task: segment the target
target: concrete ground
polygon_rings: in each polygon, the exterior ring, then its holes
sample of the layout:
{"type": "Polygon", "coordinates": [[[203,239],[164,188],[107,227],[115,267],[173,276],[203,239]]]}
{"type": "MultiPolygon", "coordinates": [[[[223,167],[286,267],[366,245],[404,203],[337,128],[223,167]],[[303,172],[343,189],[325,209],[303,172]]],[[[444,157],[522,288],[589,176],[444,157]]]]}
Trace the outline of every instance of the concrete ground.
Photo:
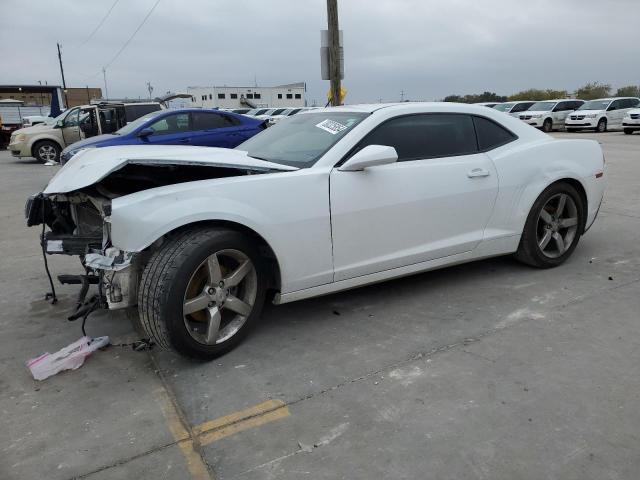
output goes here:
{"type": "MultiPolygon", "coordinates": [[[[640,135],[606,134],[556,134],[562,137],[596,138],[604,144],[609,187],[598,219],[566,264],[553,270],[534,270],[505,257],[436,271],[339,294],[266,309],[263,322],[239,348],[213,363],[194,363],[167,352],[136,352],[124,347],[110,347],[91,356],[81,368],[38,383],[31,378],[23,362],[46,351],[54,351],[81,337],[80,324],[66,321],[66,313],[73,305],[77,288],[58,286],[60,304],[52,306],[44,300],[47,284],[38,243],[38,230],[24,227],[23,206],[27,195],[40,190],[57,169],[0,153],[0,432],[0,478],[5,479],[228,479],[371,478],[542,479],[637,479],[640,471],[640,383],[637,378],[640,355],[640,135]]],[[[116,344],[137,338],[122,314],[104,313],[88,319],[89,335],[109,335],[116,344]]],[[[53,273],[79,272],[79,261],[68,258],[49,257],[53,273]]]]}

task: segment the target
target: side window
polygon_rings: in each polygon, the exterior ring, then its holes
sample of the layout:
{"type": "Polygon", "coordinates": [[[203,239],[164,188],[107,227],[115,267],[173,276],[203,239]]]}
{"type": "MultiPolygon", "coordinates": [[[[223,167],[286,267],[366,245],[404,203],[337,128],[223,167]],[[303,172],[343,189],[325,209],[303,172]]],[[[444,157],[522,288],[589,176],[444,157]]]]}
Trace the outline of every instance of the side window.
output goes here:
{"type": "Polygon", "coordinates": [[[630,100],[630,108],[635,108],[639,106],[640,106],[640,99],[636,98],[630,100]]]}
{"type": "Polygon", "coordinates": [[[607,110],[610,111],[619,110],[621,107],[621,100],[616,100],[611,103],[607,110]]]}
{"type": "Polygon", "coordinates": [[[156,104],[151,104],[147,105],[125,105],[125,114],[128,122],[132,121],[154,111],[161,110],[160,105],[156,104]]]}
{"type": "Polygon", "coordinates": [[[530,106],[531,108],[532,103],[524,102],[526,103],[522,103],[515,105],[511,111],[511,113],[516,113],[526,111],[530,106]]]}
{"type": "Polygon", "coordinates": [[[478,144],[480,151],[488,151],[506,144],[518,138],[512,133],[496,123],[486,118],[477,116],[473,118],[478,140],[478,144]]]}
{"type": "Polygon", "coordinates": [[[357,151],[369,145],[385,145],[394,147],[398,154],[398,161],[404,161],[470,154],[477,152],[477,145],[471,117],[467,115],[451,114],[421,114],[399,117],[388,121],[379,126],[362,140],[358,146],[357,151]]]}
{"type": "Polygon", "coordinates": [[[192,118],[193,130],[208,130],[232,126],[227,117],[223,115],[219,114],[204,112],[192,112],[192,118]]]}
{"type": "Polygon", "coordinates": [[[581,107],[584,103],[583,101],[573,101],[571,107],[572,110],[576,110],[581,107]]]}
{"type": "Polygon", "coordinates": [[[189,130],[189,113],[182,113],[180,114],[169,115],[155,122],[149,127],[153,130],[155,135],[162,135],[179,133],[184,132],[189,130]]]}
{"type": "Polygon", "coordinates": [[[71,127],[78,126],[79,124],[79,113],[80,111],[81,110],[77,109],[72,111],[65,117],[64,122],[64,127],[71,127]]]}

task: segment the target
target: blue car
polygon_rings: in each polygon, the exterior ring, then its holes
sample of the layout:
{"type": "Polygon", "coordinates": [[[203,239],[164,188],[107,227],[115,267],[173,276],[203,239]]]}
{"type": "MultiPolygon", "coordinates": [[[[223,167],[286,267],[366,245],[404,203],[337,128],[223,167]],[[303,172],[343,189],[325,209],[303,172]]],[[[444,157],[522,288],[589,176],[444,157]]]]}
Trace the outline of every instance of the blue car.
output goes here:
{"type": "Polygon", "coordinates": [[[233,148],[266,128],[266,121],[242,115],[217,110],[197,109],[180,109],[178,110],[162,110],[150,113],[131,122],[113,134],[100,135],[76,142],[64,149],[60,156],[62,165],[79,151],[84,149],[123,145],[188,145],[233,148]]]}

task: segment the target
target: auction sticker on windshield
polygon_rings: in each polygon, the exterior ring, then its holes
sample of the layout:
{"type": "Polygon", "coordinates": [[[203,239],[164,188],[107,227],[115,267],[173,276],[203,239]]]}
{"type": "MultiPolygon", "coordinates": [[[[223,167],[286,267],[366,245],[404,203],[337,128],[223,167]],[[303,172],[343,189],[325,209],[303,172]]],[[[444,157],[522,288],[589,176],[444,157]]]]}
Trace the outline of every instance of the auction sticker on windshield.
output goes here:
{"type": "Polygon", "coordinates": [[[319,128],[325,131],[334,135],[348,128],[349,127],[333,120],[327,119],[315,125],[319,128]]]}

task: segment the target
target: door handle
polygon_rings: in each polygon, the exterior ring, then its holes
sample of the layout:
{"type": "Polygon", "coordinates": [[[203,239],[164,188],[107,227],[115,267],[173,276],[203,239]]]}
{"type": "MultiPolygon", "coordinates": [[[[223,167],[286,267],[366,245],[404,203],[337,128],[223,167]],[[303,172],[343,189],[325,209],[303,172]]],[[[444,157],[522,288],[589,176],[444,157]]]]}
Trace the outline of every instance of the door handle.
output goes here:
{"type": "Polygon", "coordinates": [[[480,168],[476,168],[467,172],[467,176],[470,178],[473,178],[486,177],[490,175],[490,171],[480,168]]]}
{"type": "Polygon", "coordinates": [[[186,139],[180,139],[178,142],[181,144],[186,144],[190,143],[190,139],[188,138],[186,139]]]}

